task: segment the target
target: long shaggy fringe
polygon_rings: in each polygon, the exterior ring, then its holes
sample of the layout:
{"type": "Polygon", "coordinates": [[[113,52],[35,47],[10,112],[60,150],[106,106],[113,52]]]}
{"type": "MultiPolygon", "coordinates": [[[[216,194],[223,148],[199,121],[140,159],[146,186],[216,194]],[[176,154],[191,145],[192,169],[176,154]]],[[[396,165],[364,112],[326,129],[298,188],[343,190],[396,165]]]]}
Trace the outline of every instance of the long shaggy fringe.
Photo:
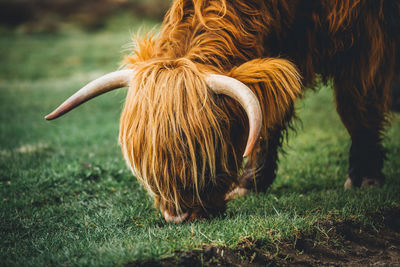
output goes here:
{"type": "Polygon", "coordinates": [[[133,171],[152,195],[170,204],[174,204],[177,210],[191,205],[194,200],[185,198],[181,192],[191,192],[201,204],[200,191],[210,182],[214,184],[222,182],[217,179],[217,170],[231,176],[235,171],[228,163],[228,157],[235,156],[235,150],[230,143],[224,141],[230,130],[230,123],[229,114],[215,103],[211,94],[204,81],[204,75],[190,60],[184,59],[176,60],[156,60],[136,65],[138,73],[129,90],[124,110],[121,117],[120,140],[125,158],[132,167],[133,171]]]}

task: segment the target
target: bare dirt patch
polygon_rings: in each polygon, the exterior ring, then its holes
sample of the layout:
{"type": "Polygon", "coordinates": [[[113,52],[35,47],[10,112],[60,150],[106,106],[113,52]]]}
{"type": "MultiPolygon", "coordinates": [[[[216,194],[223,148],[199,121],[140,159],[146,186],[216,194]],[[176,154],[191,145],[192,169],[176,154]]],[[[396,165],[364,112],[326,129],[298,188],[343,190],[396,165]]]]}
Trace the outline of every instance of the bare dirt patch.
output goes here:
{"type": "Polygon", "coordinates": [[[400,209],[392,209],[370,217],[380,228],[364,227],[352,221],[332,222],[321,222],[318,227],[320,230],[307,234],[300,234],[295,241],[281,242],[275,246],[250,239],[246,239],[235,249],[207,245],[196,251],[182,252],[176,252],[174,258],[164,259],[160,261],[134,262],[127,264],[126,266],[230,266],[346,266],[400,266],[400,209]]]}
{"type": "Polygon", "coordinates": [[[283,247],[280,253],[280,257],[276,258],[276,265],[285,265],[287,264],[301,266],[317,265],[322,266],[368,266],[372,265],[381,266],[400,266],[400,244],[399,221],[397,217],[397,227],[396,231],[390,227],[386,227],[377,231],[374,229],[361,227],[353,222],[343,222],[332,225],[326,225],[325,229],[332,233],[327,234],[325,242],[318,241],[311,235],[297,240],[295,246],[291,246],[283,247]]]}

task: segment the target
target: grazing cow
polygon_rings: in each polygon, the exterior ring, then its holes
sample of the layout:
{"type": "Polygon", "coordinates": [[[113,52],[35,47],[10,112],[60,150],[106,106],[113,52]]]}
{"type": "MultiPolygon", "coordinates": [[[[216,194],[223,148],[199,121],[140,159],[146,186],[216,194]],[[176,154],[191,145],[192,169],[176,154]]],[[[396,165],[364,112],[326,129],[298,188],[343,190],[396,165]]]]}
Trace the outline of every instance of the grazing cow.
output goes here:
{"type": "Polygon", "coordinates": [[[400,0],[252,0],[175,0],[165,18],[159,34],[137,39],[137,50],[125,59],[126,69],[106,75],[88,84],[45,118],[54,119],[93,97],[116,88],[130,86],[120,121],[120,142],[124,158],[132,171],[154,198],[166,221],[176,223],[222,213],[233,189],[239,194],[248,190],[265,191],[274,179],[277,166],[277,151],[294,115],[294,103],[301,95],[303,86],[311,86],[317,73],[324,80],[333,79],[338,114],[351,137],[350,162],[346,188],[383,184],[384,178],[382,170],[385,155],[381,143],[391,99],[391,82],[400,64],[400,0]],[[248,157],[247,165],[242,169],[243,155],[248,157]]]}

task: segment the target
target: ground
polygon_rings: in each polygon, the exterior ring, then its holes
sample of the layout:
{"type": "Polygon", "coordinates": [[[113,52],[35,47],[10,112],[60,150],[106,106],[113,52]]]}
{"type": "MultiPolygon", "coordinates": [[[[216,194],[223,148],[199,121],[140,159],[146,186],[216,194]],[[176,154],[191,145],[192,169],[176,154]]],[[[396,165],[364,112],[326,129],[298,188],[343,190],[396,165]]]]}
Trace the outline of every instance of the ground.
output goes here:
{"type": "Polygon", "coordinates": [[[77,266],[144,265],[156,264],[165,266],[178,264],[193,265],[350,265],[378,264],[399,265],[400,157],[400,115],[394,112],[383,143],[389,155],[385,165],[386,184],[379,188],[343,190],[348,164],[349,137],[336,114],[330,86],[320,84],[315,91],[309,90],[297,105],[300,121],[296,122],[296,132],[291,131],[280,156],[279,171],[276,180],[267,193],[250,195],[230,202],[226,213],[219,217],[181,225],[167,224],[153,206],[151,199],[125,166],[118,144],[118,122],[126,89],[114,92],[89,102],[56,121],[46,122],[43,117],[66,98],[91,79],[117,69],[124,53],[129,52],[130,32],[136,32],[137,28],[117,30],[111,26],[102,31],[91,33],[70,30],[55,34],[24,34],[8,33],[0,35],[0,202],[0,262],[6,266],[77,266]]]}
{"type": "Polygon", "coordinates": [[[174,266],[178,265],[189,266],[275,266],[369,266],[373,265],[380,266],[395,266],[400,265],[400,209],[387,210],[380,214],[375,214],[376,223],[383,227],[379,231],[370,227],[363,227],[349,220],[338,222],[326,221],[318,225],[320,233],[316,232],[304,236],[299,234],[294,243],[281,241],[274,247],[264,245],[259,241],[249,238],[244,240],[234,249],[219,246],[205,245],[200,250],[185,252],[176,252],[175,257],[159,261],[135,262],[129,263],[124,266],[135,266],[139,265],[150,266],[174,266]]]}

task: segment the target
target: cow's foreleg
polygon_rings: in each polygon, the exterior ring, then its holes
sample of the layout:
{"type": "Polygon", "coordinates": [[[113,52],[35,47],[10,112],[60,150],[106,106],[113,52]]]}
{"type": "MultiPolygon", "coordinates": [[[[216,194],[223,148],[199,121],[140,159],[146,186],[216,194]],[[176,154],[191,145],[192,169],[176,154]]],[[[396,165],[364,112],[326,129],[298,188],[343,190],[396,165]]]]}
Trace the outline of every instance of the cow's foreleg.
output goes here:
{"type": "Polygon", "coordinates": [[[282,130],[277,130],[270,133],[268,140],[261,139],[257,150],[249,159],[242,174],[239,179],[239,185],[234,192],[235,196],[239,195],[243,195],[250,191],[261,192],[265,192],[275,179],[277,167],[278,157],[278,149],[282,143],[282,130]]]}

